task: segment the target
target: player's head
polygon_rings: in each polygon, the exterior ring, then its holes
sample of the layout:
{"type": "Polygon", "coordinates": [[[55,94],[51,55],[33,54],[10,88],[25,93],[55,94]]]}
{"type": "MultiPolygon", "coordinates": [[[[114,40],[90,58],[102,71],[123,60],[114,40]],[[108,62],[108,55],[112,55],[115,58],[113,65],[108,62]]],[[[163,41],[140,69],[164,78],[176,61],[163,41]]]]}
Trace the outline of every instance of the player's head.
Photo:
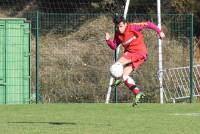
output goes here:
{"type": "Polygon", "coordinates": [[[127,25],[126,19],[122,16],[117,14],[116,13],[113,19],[113,21],[116,26],[116,30],[120,32],[121,34],[124,33],[125,30],[127,25]]]}

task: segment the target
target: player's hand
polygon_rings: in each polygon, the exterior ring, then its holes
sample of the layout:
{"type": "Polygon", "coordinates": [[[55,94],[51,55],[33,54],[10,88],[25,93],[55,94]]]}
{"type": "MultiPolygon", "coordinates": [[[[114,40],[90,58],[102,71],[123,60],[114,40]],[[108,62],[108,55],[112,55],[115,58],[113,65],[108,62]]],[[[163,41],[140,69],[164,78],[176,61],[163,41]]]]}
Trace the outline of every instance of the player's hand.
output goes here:
{"type": "Polygon", "coordinates": [[[105,35],[105,40],[109,40],[110,38],[110,34],[106,32],[105,35]]]}
{"type": "Polygon", "coordinates": [[[165,38],[165,36],[164,32],[161,31],[159,34],[159,38],[161,39],[165,38]]]}

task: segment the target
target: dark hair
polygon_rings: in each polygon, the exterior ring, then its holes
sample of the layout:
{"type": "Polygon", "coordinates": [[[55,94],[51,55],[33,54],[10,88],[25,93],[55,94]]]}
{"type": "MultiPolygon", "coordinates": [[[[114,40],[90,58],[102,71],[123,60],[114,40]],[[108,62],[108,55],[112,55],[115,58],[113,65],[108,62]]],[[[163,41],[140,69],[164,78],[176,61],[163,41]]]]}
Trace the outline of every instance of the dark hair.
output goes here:
{"type": "Polygon", "coordinates": [[[115,14],[113,18],[113,23],[117,25],[118,24],[121,22],[126,23],[126,19],[122,16],[118,14],[115,14]]]}

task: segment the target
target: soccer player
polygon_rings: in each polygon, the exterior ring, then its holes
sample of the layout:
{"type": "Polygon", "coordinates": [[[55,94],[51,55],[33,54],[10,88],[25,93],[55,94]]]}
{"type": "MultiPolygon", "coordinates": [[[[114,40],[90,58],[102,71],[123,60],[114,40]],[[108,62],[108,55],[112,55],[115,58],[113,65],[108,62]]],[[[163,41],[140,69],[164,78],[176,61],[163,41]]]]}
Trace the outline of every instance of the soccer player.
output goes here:
{"type": "MultiPolygon", "coordinates": [[[[111,39],[110,34],[106,32],[105,35],[105,39],[109,47],[114,50],[121,44],[124,48],[124,52],[118,60],[113,65],[119,64],[123,66],[123,72],[122,79],[126,86],[132,91],[135,96],[134,103],[133,101],[133,106],[137,105],[140,100],[144,95],[139,89],[136,85],[135,82],[132,77],[130,77],[131,72],[132,72],[138,69],[140,65],[144,63],[147,59],[148,54],[146,46],[144,42],[144,37],[141,31],[146,28],[154,30],[158,35],[160,39],[164,39],[165,35],[155,24],[149,21],[145,22],[137,23],[129,23],[125,20],[123,16],[114,16],[116,17],[112,20],[116,26],[116,31],[114,37],[114,39],[111,39]]],[[[115,86],[119,85],[121,81],[117,79],[114,83],[114,87],[115,86]]],[[[112,76],[115,76],[115,74],[112,74],[112,70],[111,72],[112,76]]]]}

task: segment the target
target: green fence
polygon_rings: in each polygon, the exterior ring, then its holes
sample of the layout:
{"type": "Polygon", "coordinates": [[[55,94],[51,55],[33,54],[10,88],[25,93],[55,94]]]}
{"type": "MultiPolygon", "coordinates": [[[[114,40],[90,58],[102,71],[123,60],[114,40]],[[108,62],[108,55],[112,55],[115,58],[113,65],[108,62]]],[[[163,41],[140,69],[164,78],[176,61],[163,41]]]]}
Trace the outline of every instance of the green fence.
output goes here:
{"type": "Polygon", "coordinates": [[[31,83],[30,76],[30,23],[26,21],[23,19],[16,19],[12,18],[14,19],[0,19],[0,104],[25,104],[30,102],[30,81],[31,83]]]}
{"type": "MultiPolygon", "coordinates": [[[[33,35],[32,42],[33,50],[32,77],[32,91],[36,91],[36,95],[41,96],[41,99],[45,102],[104,102],[108,86],[110,76],[108,71],[110,66],[113,62],[114,56],[114,52],[107,47],[104,40],[104,32],[109,32],[113,35],[114,28],[112,21],[111,15],[105,14],[76,14],[54,13],[46,13],[36,12],[34,13],[28,13],[25,15],[27,19],[31,20],[32,24],[32,31],[33,35]]],[[[193,56],[190,52],[192,45],[193,19],[191,14],[162,14],[162,30],[166,33],[166,37],[163,41],[163,63],[164,69],[175,67],[189,66],[193,56]]],[[[157,78],[158,68],[158,46],[156,33],[150,30],[144,30],[145,40],[149,53],[149,57],[147,61],[138,71],[132,75],[140,87],[147,94],[147,102],[159,102],[159,82],[157,78]]],[[[144,14],[129,14],[127,17],[130,22],[139,22],[149,20],[157,24],[157,18],[156,14],[152,14],[148,15],[144,14]]],[[[130,102],[132,94],[123,85],[118,88],[118,102],[130,102]]],[[[112,93],[111,101],[114,101],[114,93],[112,93]]]]}

